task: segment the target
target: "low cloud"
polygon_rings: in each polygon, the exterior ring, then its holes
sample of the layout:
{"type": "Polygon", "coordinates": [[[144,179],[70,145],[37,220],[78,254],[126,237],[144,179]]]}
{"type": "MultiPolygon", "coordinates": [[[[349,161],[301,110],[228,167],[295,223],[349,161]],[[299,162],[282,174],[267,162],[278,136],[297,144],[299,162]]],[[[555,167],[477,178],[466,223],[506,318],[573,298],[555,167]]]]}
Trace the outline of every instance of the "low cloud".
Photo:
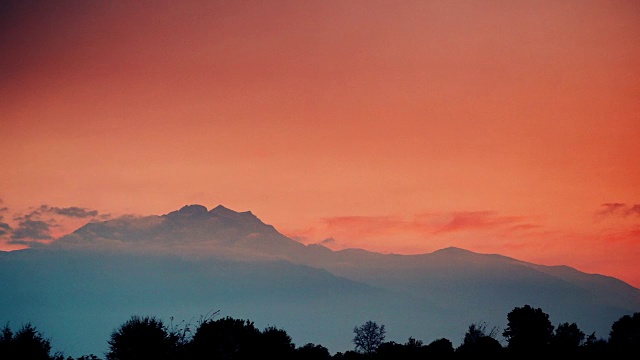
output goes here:
{"type": "Polygon", "coordinates": [[[477,212],[456,212],[451,214],[449,220],[443,224],[436,227],[434,233],[446,233],[463,231],[476,230],[496,229],[508,226],[512,229],[522,229],[534,227],[536,226],[534,225],[523,223],[524,219],[523,217],[515,216],[500,216],[494,212],[486,211],[481,211],[477,212]]]}
{"type": "Polygon", "coordinates": [[[597,213],[598,215],[603,216],[629,217],[630,216],[640,216],[640,204],[631,205],[624,203],[605,203],[601,205],[601,209],[597,213]]]}
{"type": "Polygon", "coordinates": [[[50,212],[63,216],[78,218],[83,218],[94,217],[98,216],[98,210],[89,210],[84,208],[74,207],[61,208],[55,207],[51,207],[47,210],[50,212]]]}
{"type": "Polygon", "coordinates": [[[51,214],[74,218],[82,218],[80,219],[97,217],[99,214],[97,210],[92,210],[84,208],[76,207],[67,207],[63,208],[57,207],[53,207],[43,204],[26,216],[31,217],[46,214],[51,214]]]}
{"type": "Polygon", "coordinates": [[[336,244],[336,240],[333,238],[327,238],[323,240],[317,243],[317,244],[322,245],[332,245],[336,244]]]}
{"type": "Polygon", "coordinates": [[[12,234],[10,243],[15,244],[24,244],[25,241],[31,242],[34,241],[49,240],[53,239],[51,235],[51,224],[47,222],[39,220],[26,220],[21,222],[20,222],[18,227],[14,230],[12,234]]]}
{"type": "MultiPolygon", "coordinates": [[[[11,233],[12,231],[12,229],[9,224],[1,222],[0,223],[0,237],[11,233]]],[[[0,220],[2,220],[2,218],[0,215],[0,220]]]]}
{"type": "Polygon", "coordinates": [[[467,211],[465,212],[437,212],[421,213],[411,216],[345,216],[322,218],[315,225],[303,229],[286,231],[287,236],[306,244],[321,244],[333,249],[341,249],[346,247],[355,247],[377,251],[388,251],[414,253],[437,246],[462,246],[468,242],[481,243],[483,239],[523,239],[538,235],[543,231],[544,226],[535,223],[531,218],[523,216],[504,215],[493,211],[467,211]]]}
{"type": "MultiPolygon", "coordinates": [[[[12,212],[9,208],[4,206],[0,208],[0,240],[7,244],[34,246],[49,242],[55,238],[65,234],[69,231],[81,226],[86,222],[107,220],[111,217],[110,214],[101,214],[96,210],[73,206],[69,207],[59,207],[43,204],[38,207],[30,208],[28,212],[12,212]],[[8,219],[4,221],[3,213],[6,213],[8,219]]],[[[0,204],[4,203],[0,198],[0,204]]]]}
{"type": "Polygon", "coordinates": [[[526,230],[538,227],[537,225],[527,223],[526,218],[519,216],[503,216],[491,211],[471,211],[467,212],[437,213],[420,214],[408,219],[398,217],[384,216],[378,217],[356,216],[327,218],[323,220],[328,230],[337,229],[349,229],[363,235],[388,235],[411,232],[426,235],[432,235],[457,232],[499,229],[526,230]]]}

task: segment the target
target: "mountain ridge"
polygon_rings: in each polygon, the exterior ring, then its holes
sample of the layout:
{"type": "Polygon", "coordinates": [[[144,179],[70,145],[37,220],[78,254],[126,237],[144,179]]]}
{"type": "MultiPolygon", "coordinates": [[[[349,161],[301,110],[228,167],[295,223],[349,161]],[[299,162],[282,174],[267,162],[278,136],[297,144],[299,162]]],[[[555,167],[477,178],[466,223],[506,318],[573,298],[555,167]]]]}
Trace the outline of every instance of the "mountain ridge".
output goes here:
{"type": "MultiPolygon", "coordinates": [[[[88,224],[46,246],[13,252],[0,252],[0,283],[6,295],[0,298],[0,319],[39,321],[38,316],[44,317],[47,324],[56,327],[57,321],[72,317],[78,325],[90,313],[103,312],[102,322],[145,310],[168,316],[193,316],[219,309],[225,314],[247,318],[296,330],[291,333],[294,339],[324,344],[334,351],[347,351],[353,326],[371,319],[385,323],[398,342],[410,337],[445,337],[457,343],[470,323],[484,322],[503,328],[506,324],[506,314],[515,307],[529,304],[546,310],[554,323],[575,322],[587,333],[607,334],[613,321],[640,308],[640,290],[618,279],[596,274],[587,274],[568,266],[543,266],[496,254],[482,254],[456,247],[443,248],[430,253],[409,255],[377,253],[361,249],[332,250],[317,244],[305,245],[285,236],[250,212],[237,212],[220,205],[210,210],[195,203],[160,216],[127,217],[88,224]],[[65,300],[67,295],[82,302],[74,307],[82,314],[75,314],[65,300]],[[104,306],[113,306],[111,318],[104,306]]],[[[61,335],[66,330],[56,328],[61,335]]]]}

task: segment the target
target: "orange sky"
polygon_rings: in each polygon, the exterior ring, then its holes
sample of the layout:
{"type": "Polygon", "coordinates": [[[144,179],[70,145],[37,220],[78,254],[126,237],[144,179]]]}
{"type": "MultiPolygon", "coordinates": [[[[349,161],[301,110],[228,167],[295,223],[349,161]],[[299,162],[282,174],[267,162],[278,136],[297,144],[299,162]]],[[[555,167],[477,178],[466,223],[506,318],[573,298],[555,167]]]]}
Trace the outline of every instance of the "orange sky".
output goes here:
{"type": "Polygon", "coordinates": [[[506,255],[543,264],[566,264],[582,270],[616,276],[640,288],[640,140],[640,7],[636,1],[321,1],[197,1],[137,3],[103,2],[3,2],[0,6],[0,201],[0,247],[10,250],[33,240],[55,238],[90,220],[129,214],[163,214],[187,204],[224,205],[238,211],[250,210],[285,234],[307,243],[322,241],[336,249],[352,247],[395,253],[429,252],[447,246],[506,255]]]}

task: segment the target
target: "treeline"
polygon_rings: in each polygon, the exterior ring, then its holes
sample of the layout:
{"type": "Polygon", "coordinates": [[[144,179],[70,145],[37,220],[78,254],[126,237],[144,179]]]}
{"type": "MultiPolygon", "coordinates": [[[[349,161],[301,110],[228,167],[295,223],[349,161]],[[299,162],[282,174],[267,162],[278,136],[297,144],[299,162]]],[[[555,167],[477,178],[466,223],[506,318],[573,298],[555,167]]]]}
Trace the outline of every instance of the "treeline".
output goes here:
{"type": "MultiPolygon", "coordinates": [[[[474,359],[481,358],[504,359],[526,359],[533,358],[556,359],[591,359],[640,358],[640,312],[624,316],[613,323],[607,339],[596,338],[595,334],[587,335],[581,331],[575,323],[564,323],[554,326],[542,309],[527,305],[514,308],[507,316],[507,326],[501,333],[505,341],[505,346],[496,338],[500,334],[497,328],[490,328],[484,323],[469,325],[462,343],[455,349],[450,339],[436,339],[428,344],[411,337],[403,344],[385,340],[387,332],[384,325],[371,320],[362,325],[354,327],[353,350],[331,354],[325,346],[310,343],[296,347],[285,330],[270,326],[260,331],[251,321],[227,317],[216,319],[218,312],[202,318],[195,324],[167,325],[159,318],[134,316],[113,331],[108,342],[108,352],[104,355],[107,360],[151,359],[166,360],[226,359],[231,360],[266,359],[301,360],[351,360],[368,359],[381,360],[474,359]]],[[[74,360],[59,353],[51,354],[51,342],[31,324],[24,325],[14,333],[8,324],[0,331],[0,359],[61,360],[74,360]]],[[[92,354],[81,356],[75,360],[98,360],[98,356],[92,354]]]]}

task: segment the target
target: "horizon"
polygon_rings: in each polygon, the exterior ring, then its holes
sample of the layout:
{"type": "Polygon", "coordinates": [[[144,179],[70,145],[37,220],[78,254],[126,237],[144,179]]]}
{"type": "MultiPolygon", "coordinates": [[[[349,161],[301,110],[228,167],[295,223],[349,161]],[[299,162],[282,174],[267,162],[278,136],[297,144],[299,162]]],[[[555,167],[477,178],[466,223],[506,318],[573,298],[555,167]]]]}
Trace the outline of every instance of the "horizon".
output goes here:
{"type": "MultiPolygon", "coordinates": [[[[307,246],[312,245],[316,245],[324,247],[332,251],[351,250],[362,250],[374,253],[382,254],[407,255],[422,255],[431,254],[445,250],[454,249],[481,255],[497,255],[504,256],[519,261],[527,262],[535,265],[552,266],[568,266],[583,273],[593,275],[600,275],[613,278],[620,280],[633,287],[640,290],[640,287],[636,286],[625,280],[608,274],[600,273],[591,273],[583,271],[582,269],[573,267],[566,264],[540,264],[509,256],[499,253],[487,253],[476,251],[453,245],[439,248],[428,252],[414,253],[409,253],[383,252],[357,247],[344,247],[338,248],[334,246],[334,242],[321,241],[313,243],[305,243],[298,240],[279,231],[277,227],[274,227],[277,232],[285,236],[290,240],[307,246]]],[[[80,229],[90,223],[96,223],[119,219],[123,220],[142,219],[146,217],[163,217],[171,213],[193,206],[204,207],[208,213],[212,212],[216,209],[228,210],[238,214],[249,214],[255,217],[266,226],[272,226],[272,224],[265,222],[257,215],[250,210],[242,211],[237,211],[222,204],[210,207],[201,204],[191,203],[161,214],[154,214],[138,215],[128,214],[117,217],[100,216],[100,220],[94,219],[78,227],[67,233],[62,234],[56,238],[38,241],[36,248],[44,249],[41,245],[50,245],[80,229]]],[[[14,249],[6,250],[0,249],[0,251],[13,251],[29,249],[29,245],[25,244],[14,249]]],[[[86,209],[73,208],[73,211],[80,212],[86,212],[86,209]]],[[[71,244],[71,249],[75,246],[71,244]]],[[[44,208],[41,205],[40,209],[44,208]]]]}
{"type": "Polygon", "coordinates": [[[640,168],[638,164],[640,124],[640,6],[628,1],[489,2],[357,1],[210,2],[195,0],[154,4],[24,2],[11,0],[0,3],[0,141],[4,155],[0,159],[0,250],[12,250],[51,242],[90,221],[167,213],[186,204],[222,204],[238,211],[250,211],[288,237],[304,244],[320,243],[332,249],[357,248],[383,253],[416,254],[453,246],[480,253],[494,253],[541,265],[566,265],[584,272],[616,277],[640,289],[640,168]]]}

